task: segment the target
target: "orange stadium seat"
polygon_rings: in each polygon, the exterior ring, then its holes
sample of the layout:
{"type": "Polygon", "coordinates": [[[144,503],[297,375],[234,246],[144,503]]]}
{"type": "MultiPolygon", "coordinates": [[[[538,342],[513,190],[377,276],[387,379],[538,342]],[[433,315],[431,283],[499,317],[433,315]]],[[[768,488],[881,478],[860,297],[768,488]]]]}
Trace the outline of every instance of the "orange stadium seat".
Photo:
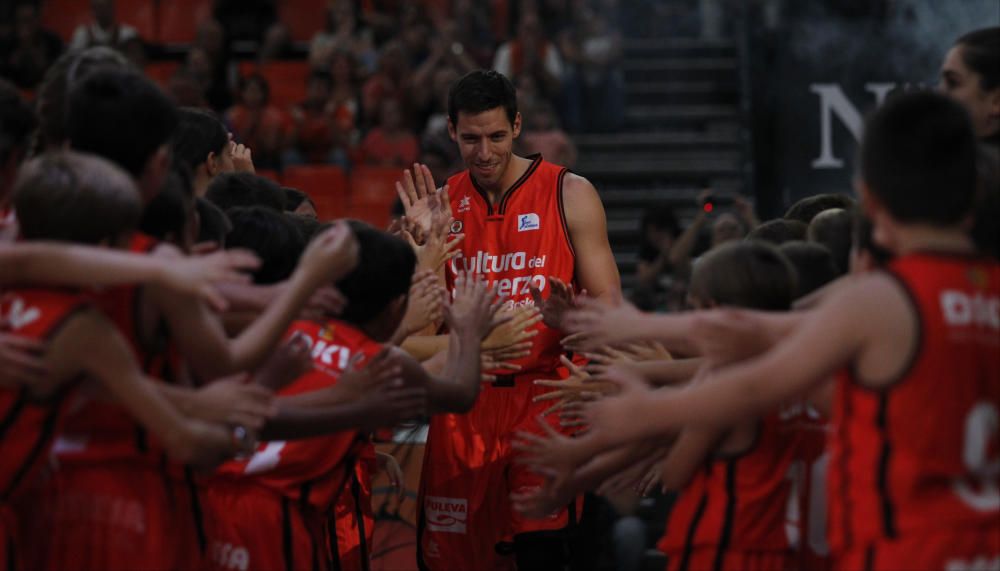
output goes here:
{"type": "Polygon", "coordinates": [[[306,79],[309,73],[308,63],[304,61],[275,61],[259,64],[252,62],[242,62],[239,66],[240,76],[245,77],[254,73],[259,73],[268,81],[271,105],[283,110],[292,104],[300,102],[305,97],[306,85],[306,79]]]}
{"type": "Polygon", "coordinates": [[[69,41],[75,29],[80,25],[88,23],[91,19],[91,11],[90,2],[75,0],[46,0],[42,3],[41,20],[43,26],[59,35],[65,41],[69,41]]]}
{"type": "Polygon", "coordinates": [[[156,36],[156,0],[116,0],[116,12],[118,21],[136,28],[140,37],[147,41],[153,41],[156,36]]]}
{"type": "Polygon", "coordinates": [[[175,61],[162,61],[158,62],[153,62],[146,65],[144,70],[146,75],[158,84],[160,87],[165,89],[170,79],[180,67],[182,63],[175,61]]]}
{"type": "Polygon", "coordinates": [[[158,3],[157,14],[158,27],[157,42],[171,44],[186,44],[191,43],[195,40],[198,23],[212,18],[212,0],[162,0],[158,3]]]}
{"type": "Polygon", "coordinates": [[[287,0],[278,3],[278,18],[288,29],[293,40],[299,42],[308,42],[319,31],[325,27],[327,0],[287,0]]]}
{"type": "Polygon", "coordinates": [[[329,220],[345,216],[348,204],[348,189],[347,176],[342,168],[329,165],[290,166],[283,171],[282,180],[284,185],[301,190],[310,196],[314,203],[320,220],[329,220]]]}
{"type": "Polygon", "coordinates": [[[351,201],[350,216],[363,220],[383,229],[387,226],[391,217],[391,209],[397,198],[395,183],[400,177],[402,173],[401,169],[392,167],[375,167],[359,166],[354,168],[351,174],[351,201]]]}
{"type": "Polygon", "coordinates": [[[281,185],[282,181],[280,175],[277,170],[267,169],[256,169],[255,174],[262,177],[266,178],[281,185]]]}

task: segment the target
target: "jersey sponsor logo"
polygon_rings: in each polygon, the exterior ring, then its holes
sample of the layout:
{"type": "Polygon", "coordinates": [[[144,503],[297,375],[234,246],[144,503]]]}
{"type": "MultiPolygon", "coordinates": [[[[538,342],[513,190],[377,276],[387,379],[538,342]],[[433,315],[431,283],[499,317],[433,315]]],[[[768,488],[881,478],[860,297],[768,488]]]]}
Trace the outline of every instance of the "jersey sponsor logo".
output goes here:
{"type": "Polygon", "coordinates": [[[523,251],[494,254],[480,250],[470,259],[461,254],[452,259],[451,265],[454,272],[459,273],[469,271],[482,274],[499,273],[513,270],[536,269],[545,268],[547,255],[532,257],[528,257],[527,253],[523,251]]]}
{"type": "Polygon", "coordinates": [[[466,534],[468,511],[467,500],[463,498],[454,498],[431,496],[425,496],[425,520],[429,531],[466,534]]]}
{"type": "Polygon", "coordinates": [[[467,212],[471,209],[471,196],[467,195],[460,199],[459,204],[457,210],[458,213],[462,213],[467,212]]]}
{"type": "Polygon", "coordinates": [[[940,303],[945,322],[953,326],[961,326],[978,325],[1000,330],[1000,297],[984,295],[981,291],[971,295],[965,292],[953,290],[946,290],[940,293],[940,303]]]}
{"type": "Polygon", "coordinates": [[[217,541],[213,541],[209,546],[209,558],[217,565],[222,568],[237,571],[246,571],[249,566],[249,554],[246,548],[242,546],[235,546],[229,543],[225,543],[217,541]]]}
{"type": "Polygon", "coordinates": [[[320,339],[314,341],[310,336],[302,333],[301,336],[311,350],[311,357],[323,365],[340,370],[345,370],[349,363],[351,355],[350,348],[329,342],[332,338],[332,326],[328,331],[325,329],[320,331],[320,339]]]}
{"type": "Polygon", "coordinates": [[[36,307],[29,307],[21,297],[15,297],[12,301],[9,310],[6,315],[0,315],[0,318],[8,323],[10,328],[15,331],[23,328],[37,321],[41,316],[41,311],[36,307]]]}
{"type": "Polygon", "coordinates": [[[538,230],[540,227],[540,220],[538,214],[534,213],[528,213],[526,214],[518,215],[518,232],[538,230]]]}

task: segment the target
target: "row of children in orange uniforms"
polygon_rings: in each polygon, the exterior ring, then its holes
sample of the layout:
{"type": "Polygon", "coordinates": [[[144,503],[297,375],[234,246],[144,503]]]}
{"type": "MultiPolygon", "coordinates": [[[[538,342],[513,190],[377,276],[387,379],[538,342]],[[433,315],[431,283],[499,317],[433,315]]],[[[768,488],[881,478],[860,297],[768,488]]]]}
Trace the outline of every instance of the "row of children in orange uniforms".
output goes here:
{"type": "MultiPolygon", "coordinates": [[[[1000,508],[996,464],[1000,399],[1000,263],[978,252],[967,230],[979,180],[976,142],[967,111],[942,95],[926,92],[895,96],[866,123],[858,188],[874,242],[894,256],[885,265],[842,279],[812,298],[810,308],[787,313],[789,274],[778,252],[762,244],[744,243],[711,252],[697,263],[691,289],[696,312],[654,318],[630,308],[588,304],[568,317],[578,345],[585,348],[655,338],[679,353],[701,355],[700,367],[684,388],[656,386],[660,380],[676,380],[679,363],[612,367],[601,380],[614,382],[607,395],[584,409],[590,433],[573,440],[551,433],[544,437],[522,435],[521,447],[538,470],[550,476],[547,489],[517,496],[520,509],[542,515],[579,490],[594,486],[629,463],[653,457],[665,487],[683,490],[660,543],[670,569],[770,569],[813,568],[792,545],[829,545],[832,566],[841,569],[971,569],[1000,567],[1000,508]],[[793,489],[787,473],[825,489],[829,514],[821,519],[815,500],[798,506],[799,521],[826,521],[826,533],[807,528],[785,533],[785,503],[793,489]],[[811,432],[807,402],[830,417],[825,460],[814,443],[799,449],[811,432]]],[[[864,253],[863,232],[854,249],[864,253]]]]}
{"type": "MultiPolygon", "coordinates": [[[[65,128],[75,148],[112,159],[125,171],[98,157],[69,151],[47,153],[23,166],[12,199],[20,237],[28,243],[5,246],[11,257],[59,260],[67,246],[31,248],[32,240],[113,246],[128,244],[137,255],[115,256],[78,247],[89,269],[127,268],[115,275],[41,275],[28,264],[20,281],[78,286],[100,283],[149,282],[95,294],[82,290],[49,290],[35,286],[4,292],[4,325],[17,337],[34,338],[47,374],[5,375],[4,406],[5,495],[4,500],[5,563],[23,562],[30,568],[170,569],[209,565],[270,569],[304,554],[322,568],[331,562],[328,549],[349,557],[352,545],[328,545],[314,508],[331,512],[355,457],[371,452],[358,431],[439,410],[462,410],[475,400],[480,384],[478,343],[493,326],[497,306],[485,285],[463,277],[457,284],[458,295],[445,312],[452,330],[446,367],[434,377],[398,351],[376,356],[371,366],[350,354],[373,357],[379,342],[390,339],[406,309],[416,256],[404,241],[359,224],[339,224],[319,234],[301,256],[299,266],[255,321],[230,340],[198,292],[218,302],[218,293],[206,293],[207,282],[256,265],[251,255],[228,255],[191,267],[177,248],[133,232],[143,217],[162,215],[160,199],[181,197],[181,218],[192,211],[190,182],[174,175],[163,189],[176,110],[148,80],[123,69],[106,69],[64,87],[69,115],[65,128]],[[341,322],[292,322],[312,292],[320,285],[338,283],[348,301],[341,322]],[[272,439],[247,460],[227,464],[202,494],[191,470],[181,463],[210,466],[247,449],[254,434],[272,439]],[[238,518],[212,507],[230,501],[254,507],[254,518],[238,518]],[[199,389],[185,387],[187,379],[214,379],[251,370],[254,378],[213,382],[199,389]],[[286,365],[313,355],[318,369],[295,379],[286,365]],[[121,120],[140,109],[148,119],[142,127],[121,120]],[[336,382],[348,362],[356,369],[351,382],[336,382]],[[296,339],[274,354],[280,338],[296,334],[296,339]],[[177,280],[178,265],[199,276],[177,280]],[[331,462],[314,462],[317,449],[331,462]],[[312,342],[308,352],[302,348],[307,334],[312,342]],[[292,439],[336,433],[299,442],[292,439]]],[[[113,57],[100,65],[117,68],[113,57]]]]}

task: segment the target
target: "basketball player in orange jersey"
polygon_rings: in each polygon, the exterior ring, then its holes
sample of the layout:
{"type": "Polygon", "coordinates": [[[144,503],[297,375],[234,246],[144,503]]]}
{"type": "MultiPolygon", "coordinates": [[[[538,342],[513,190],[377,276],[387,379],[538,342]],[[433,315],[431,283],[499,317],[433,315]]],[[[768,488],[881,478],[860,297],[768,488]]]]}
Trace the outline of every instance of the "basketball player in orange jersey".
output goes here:
{"type": "MultiPolygon", "coordinates": [[[[620,279],[607,238],[605,215],[598,193],[590,182],[538,157],[515,156],[511,149],[523,126],[511,81],[495,71],[474,71],[461,78],[449,92],[449,134],[458,145],[467,169],[449,179],[452,234],[465,233],[460,254],[446,266],[446,282],[453,289],[456,275],[467,270],[482,274],[512,306],[539,305],[546,320],[538,325],[530,356],[514,361],[522,368],[515,376],[499,370],[496,382],[484,385],[478,401],[469,413],[434,416],[428,434],[421,483],[418,557],[423,570],[557,569],[567,561],[567,546],[563,532],[579,517],[574,503],[554,517],[538,521],[526,520],[513,511],[508,498],[511,492],[540,485],[541,478],[512,462],[511,435],[518,429],[535,430],[534,418],[548,406],[531,400],[546,389],[534,386],[533,380],[560,377],[561,319],[576,287],[612,304],[620,300],[620,279]]],[[[405,196],[408,215],[420,222],[420,213],[434,187],[427,168],[421,167],[414,180],[406,173],[405,196]]]]}
{"type": "MultiPolygon", "coordinates": [[[[884,268],[856,278],[830,294],[765,354],[716,373],[704,384],[681,391],[651,391],[636,379],[619,375],[623,393],[595,404],[589,411],[595,448],[671,431],[682,425],[722,423],[771,409],[837,374],[833,409],[828,494],[831,547],[837,569],[989,569],[1000,564],[1000,500],[998,446],[1000,419],[1000,263],[978,255],[967,230],[976,189],[976,144],[967,112],[937,93],[912,93],[890,100],[868,120],[862,145],[859,190],[865,211],[873,221],[875,241],[897,256],[884,268]]],[[[587,330],[619,325],[613,310],[589,309],[578,320],[587,330]]]]}

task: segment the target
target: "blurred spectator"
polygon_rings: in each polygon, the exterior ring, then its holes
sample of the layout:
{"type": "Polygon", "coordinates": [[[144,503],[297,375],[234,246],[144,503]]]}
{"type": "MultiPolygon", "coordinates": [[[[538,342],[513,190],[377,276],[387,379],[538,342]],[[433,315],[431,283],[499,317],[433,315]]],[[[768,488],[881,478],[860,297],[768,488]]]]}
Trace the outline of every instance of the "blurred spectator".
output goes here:
{"type": "MultiPolygon", "coordinates": [[[[486,3],[469,0],[455,0],[454,4],[453,23],[454,29],[453,42],[458,41],[463,47],[464,51],[475,64],[475,68],[488,68],[493,60],[495,44],[493,43],[489,9],[486,3]]],[[[444,33],[443,26],[441,32],[444,33]]]]}
{"type": "Polygon", "coordinates": [[[129,61],[136,69],[144,69],[148,61],[147,47],[145,41],[137,35],[121,43],[118,49],[129,61]]]}
{"type": "Polygon", "coordinates": [[[670,253],[675,242],[681,233],[680,226],[672,209],[666,205],[648,209],[643,216],[640,232],[640,241],[636,271],[636,285],[632,301],[639,307],[648,311],[667,305],[667,295],[670,290],[669,283],[665,285],[663,278],[669,278],[673,269],[670,260],[670,253]]]}
{"type": "Polygon", "coordinates": [[[74,50],[81,50],[89,47],[100,46],[119,47],[132,38],[138,36],[137,30],[125,23],[119,24],[116,19],[115,10],[115,0],[91,0],[91,4],[94,20],[91,24],[79,26],[74,32],[71,39],[69,49],[74,50]]]}
{"type": "Polygon", "coordinates": [[[819,244],[826,247],[830,254],[840,273],[847,273],[851,246],[853,216],[851,210],[837,209],[828,209],[816,215],[809,224],[807,234],[809,242],[819,244]]]}
{"type": "Polygon", "coordinates": [[[512,79],[525,75],[532,77],[544,95],[552,100],[560,94],[563,75],[563,63],[556,46],[544,37],[537,13],[526,11],[522,14],[518,29],[518,36],[497,48],[492,68],[512,79]]]}
{"type": "Polygon", "coordinates": [[[350,52],[340,51],[335,53],[330,68],[333,82],[328,104],[331,108],[330,113],[334,119],[337,134],[340,139],[339,144],[346,149],[360,142],[360,136],[358,128],[358,122],[361,113],[360,92],[358,85],[356,65],[353,57],[350,52]]]}
{"type": "Polygon", "coordinates": [[[254,163],[257,167],[276,169],[280,166],[280,154],[283,136],[284,120],[281,112],[269,104],[269,87],[266,80],[260,75],[254,74],[243,79],[240,91],[240,102],[225,113],[225,120],[237,141],[246,145],[252,150],[254,163]]]}
{"type": "Polygon", "coordinates": [[[398,101],[404,101],[406,97],[404,89],[408,74],[405,54],[401,42],[393,41],[384,46],[379,58],[378,71],[369,78],[362,87],[362,107],[366,125],[374,124],[384,100],[392,98],[398,101]]]}
{"type": "Polygon", "coordinates": [[[329,104],[333,80],[329,72],[313,71],[307,79],[306,99],[290,109],[291,123],[291,131],[289,135],[289,147],[283,155],[283,166],[308,163],[330,163],[348,167],[347,156],[342,147],[337,146],[338,141],[337,130],[333,113],[335,108],[329,104]]]}
{"type": "Polygon", "coordinates": [[[718,204],[719,200],[709,188],[699,193],[696,200],[699,210],[692,223],[673,244],[670,255],[670,261],[677,274],[686,277],[690,276],[691,263],[699,237],[710,217],[714,217],[710,230],[710,250],[727,242],[742,239],[759,224],[749,203],[739,196],[733,198],[733,212],[718,212],[717,207],[707,208],[706,203],[718,204]]]}
{"type": "Polygon", "coordinates": [[[186,63],[189,70],[199,81],[205,98],[210,106],[219,113],[232,106],[232,87],[236,82],[236,67],[230,63],[230,55],[224,29],[218,21],[207,20],[198,25],[194,48],[189,51],[186,63]]]}
{"type": "Polygon", "coordinates": [[[453,162],[449,163],[450,158],[438,149],[434,148],[424,148],[421,154],[419,162],[428,166],[435,182],[442,184],[452,175],[462,170],[463,166],[453,162]]]}
{"type": "Polygon", "coordinates": [[[59,56],[63,48],[62,42],[57,35],[40,26],[38,10],[34,3],[22,1],[14,7],[14,25],[13,36],[0,43],[0,75],[11,81],[19,88],[26,89],[35,87],[42,79],[46,70],[59,56]]]}
{"type": "Polygon", "coordinates": [[[205,98],[203,87],[200,83],[197,77],[186,68],[182,67],[171,76],[166,85],[165,90],[170,97],[178,106],[200,108],[206,109],[210,107],[205,98]]]}
{"type": "Polygon", "coordinates": [[[412,85],[417,86],[433,85],[432,90],[418,89],[412,91],[410,95],[411,101],[416,109],[427,111],[440,105],[437,98],[440,94],[436,81],[437,73],[443,69],[448,69],[461,76],[478,68],[477,64],[466,52],[464,45],[456,38],[456,23],[446,19],[432,41],[429,54],[414,71],[411,80],[412,85]]]}
{"type": "Polygon", "coordinates": [[[296,54],[292,43],[291,32],[282,22],[277,22],[268,27],[264,35],[262,43],[258,53],[258,59],[261,61],[268,61],[280,59],[287,59],[294,58],[296,54]]]}
{"type": "MultiPolygon", "coordinates": [[[[441,67],[434,73],[429,92],[432,96],[429,105],[429,114],[424,122],[425,126],[421,138],[421,147],[426,150],[432,150],[442,156],[448,169],[461,165],[461,157],[456,144],[451,139],[448,128],[447,100],[449,91],[452,84],[460,78],[459,73],[451,67],[441,67]]],[[[426,83],[414,81],[414,85],[426,85],[426,83]]]]}
{"type": "Polygon", "coordinates": [[[568,130],[577,131],[584,129],[603,132],[620,129],[624,121],[624,76],[620,65],[623,53],[620,33],[611,26],[607,18],[591,9],[585,3],[574,11],[573,23],[560,37],[560,47],[566,62],[566,104],[564,108],[564,120],[568,130]]]}
{"type": "Polygon", "coordinates": [[[275,0],[215,0],[214,17],[228,33],[228,38],[230,42],[238,41],[261,42],[266,32],[277,19],[275,0]]]}
{"type": "Polygon", "coordinates": [[[309,61],[312,68],[324,69],[328,68],[337,52],[346,51],[353,55],[354,59],[360,63],[366,74],[374,71],[377,63],[377,54],[375,50],[372,30],[361,23],[352,0],[328,0],[325,21],[327,25],[312,38],[309,49],[309,61]]]}
{"type": "Polygon", "coordinates": [[[403,168],[411,165],[418,160],[420,151],[417,137],[406,127],[403,109],[400,102],[392,98],[383,100],[380,108],[379,119],[379,126],[372,129],[364,139],[359,150],[359,162],[373,166],[382,166],[403,168]]]}
{"type": "Polygon", "coordinates": [[[429,34],[430,28],[422,9],[419,5],[408,3],[401,11],[399,19],[399,31],[396,35],[404,49],[410,68],[414,69],[427,59],[429,55],[429,34]]]}
{"type": "Polygon", "coordinates": [[[519,139],[522,151],[526,154],[540,153],[546,160],[573,169],[577,158],[577,150],[571,139],[559,126],[555,111],[551,105],[546,102],[540,102],[525,110],[522,133],[519,139]]]}
{"type": "Polygon", "coordinates": [[[401,0],[360,0],[360,19],[374,31],[374,40],[376,45],[381,45],[391,40],[396,34],[397,15],[401,12],[406,3],[401,0]]]}

